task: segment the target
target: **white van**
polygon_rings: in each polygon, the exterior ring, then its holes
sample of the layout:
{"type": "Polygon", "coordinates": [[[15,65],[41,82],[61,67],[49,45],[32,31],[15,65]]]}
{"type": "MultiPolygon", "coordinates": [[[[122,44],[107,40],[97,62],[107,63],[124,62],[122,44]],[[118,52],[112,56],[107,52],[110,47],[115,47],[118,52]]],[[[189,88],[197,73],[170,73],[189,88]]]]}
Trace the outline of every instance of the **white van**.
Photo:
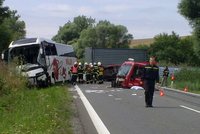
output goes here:
{"type": "Polygon", "coordinates": [[[69,73],[68,73],[71,67],[74,63],[77,60],[72,46],[71,45],[67,45],[54,42],[51,40],[49,40],[41,38],[26,38],[28,39],[23,39],[11,42],[8,49],[3,52],[2,54],[2,58],[3,60],[8,62],[8,63],[13,60],[11,59],[18,58],[20,62],[18,65],[18,68],[21,72],[23,75],[27,76],[31,85],[46,86],[49,84],[62,81],[65,80],[69,80],[70,78],[69,73]]]}

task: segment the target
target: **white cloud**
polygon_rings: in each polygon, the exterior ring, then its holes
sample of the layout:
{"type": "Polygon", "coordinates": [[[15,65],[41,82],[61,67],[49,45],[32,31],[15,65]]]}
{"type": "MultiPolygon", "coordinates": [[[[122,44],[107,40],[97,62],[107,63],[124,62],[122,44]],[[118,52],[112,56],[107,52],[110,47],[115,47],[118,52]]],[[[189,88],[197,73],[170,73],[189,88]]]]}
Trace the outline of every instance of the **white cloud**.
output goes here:
{"type": "Polygon", "coordinates": [[[96,12],[94,8],[83,6],[79,8],[77,13],[81,15],[90,15],[90,16],[95,14],[95,12],[96,12]]]}
{"type": "Polygon", "coordinates": [[[67,12],[72,10],[71,6],[70,6],[66,4],[44,4],[42,5],[37,5],[39,6],[35,9],[46,11],[53,12],[67,12]]]}
{"type": "Polygon", "coordinates": [[[103,10],[110,13],[114,13],[119,12],[117,13],[121,12],[125,12],[129,10],[133,9],[133,6],[129,5],[107,5],[109,6],[105,6],[105,8],[103,10]]]}

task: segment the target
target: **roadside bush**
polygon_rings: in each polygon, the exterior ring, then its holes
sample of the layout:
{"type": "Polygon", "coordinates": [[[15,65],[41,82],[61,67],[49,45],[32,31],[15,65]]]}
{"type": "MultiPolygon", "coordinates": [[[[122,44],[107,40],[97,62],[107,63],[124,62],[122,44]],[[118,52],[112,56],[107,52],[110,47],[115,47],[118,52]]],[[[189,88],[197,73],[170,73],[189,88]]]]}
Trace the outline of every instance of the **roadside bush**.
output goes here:
{"type": "Polygon", "coordinates": [[[200,91],[200,69],[196,68],[186,69],[188,68],[185,68],[181,69],[178,73],[177,71],[176,76],[175,87],[179,89],[184,89],[182,88],[188,87],[190,91],[191,90],[196,91],[200,91]]]}
{"type": "Polygon", "coordinates": [[[6,64],[2,62],[0,62],[0,96],[7,95],[11,93],[11,92],[15,92],[19,90],[22,90],[26,88],[26,82],[27,84],[26,78],[23,77],[18,73],[17,72],[15,68],[16,68],[15,64],[13,63],[9,65],[6,64]]]}

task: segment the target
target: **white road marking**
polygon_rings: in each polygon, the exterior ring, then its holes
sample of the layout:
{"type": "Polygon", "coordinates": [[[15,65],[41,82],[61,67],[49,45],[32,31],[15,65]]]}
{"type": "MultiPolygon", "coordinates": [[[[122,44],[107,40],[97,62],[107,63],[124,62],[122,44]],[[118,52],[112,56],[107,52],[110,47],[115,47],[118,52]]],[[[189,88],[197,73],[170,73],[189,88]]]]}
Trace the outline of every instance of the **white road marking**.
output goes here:
{"type": "Polygon", "coordinates": [[[77,92],[79,95],[87,111],[88,112],[91,119],[98,133],[99,134],[110,134],[110,133],[100,118],[92,106],[83,93],[80,88],[76,85],[75,87],[77,92]]]}
{"type": "Polygon", "coordinates": [[[180,107],[190,110],[195,112],[200,113],[200,111],[187,107],[183,105],[180,105],[180,107]]]}
{"type": "Polygon", "coordinates": [[[115,100],[122,100],[122,98],[115,98],[115,100]]]}
{"type": "Polygon", "coordinates": [[[86,93],[106,93],[106,91],[102,90],[85,90],[86,93]]]}
{"type": "Polygon", "coordinates": [[[108,96],[114,96],[110,94],[109,94],[108,96]]]}
{"type": "Polygon", "coordinates": [[[136,96],[138,94],[132,94],[132,96],[136,96]]]}

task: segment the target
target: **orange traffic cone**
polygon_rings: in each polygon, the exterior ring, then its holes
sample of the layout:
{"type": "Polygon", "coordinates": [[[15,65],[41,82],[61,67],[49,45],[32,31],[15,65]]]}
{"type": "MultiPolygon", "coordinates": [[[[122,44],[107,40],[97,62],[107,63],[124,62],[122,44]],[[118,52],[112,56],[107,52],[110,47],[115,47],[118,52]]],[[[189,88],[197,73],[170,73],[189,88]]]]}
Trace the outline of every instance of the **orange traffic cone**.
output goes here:
{"type": "Polygon", "coordinates": [[[187,85],[184,89],[184,92],[188,92],[188,88],[187,85]]]}
{"type": "Polygon", "coordinates": [[[160,89],[160,96],[164,96],[164,92],[163,89],[160,89]]]}

